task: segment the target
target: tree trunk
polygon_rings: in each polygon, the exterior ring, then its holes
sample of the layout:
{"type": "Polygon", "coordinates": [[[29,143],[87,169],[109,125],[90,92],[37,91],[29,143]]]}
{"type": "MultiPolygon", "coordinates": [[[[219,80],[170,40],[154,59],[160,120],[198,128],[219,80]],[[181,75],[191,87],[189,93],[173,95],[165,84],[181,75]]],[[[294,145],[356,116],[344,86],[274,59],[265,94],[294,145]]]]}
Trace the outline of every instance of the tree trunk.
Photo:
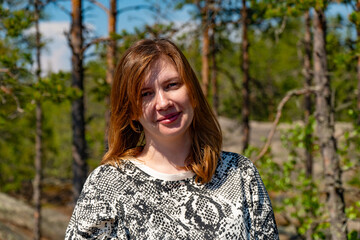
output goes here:
{"type": "Polygon", "coordinates": [[[249,147],[250,134],[249,115],[250,115],[249,82],[250,77],[249,74],[249,54],[248,47],[249,49],[248,34],[248,17],[246,4],[246,0],[242,0],[242,8],[241,12],[242,16],[242,66],[243,76],[242,87],[243,85],[242,92],[243,99],[242,116],[242,150],[243,152],[249,147]]]}
{"type": "Polygon", "coordinates": [[[72,18],[71,33],[72,59],[72,86],[80,90],[82,92],[82,96],[72,101],[72,123],[73,139],[72,144],[73,166],[73,179],[74,201],[76,201],[79,196],[87,176],[86,150],[85,131],[84,106],[84,83],[83,54],[82,49],[83,45],[82,22],[82,7],[81,0],[72,0],[72,18]]]}
{"type": "Polygon", "coordinates": [[[218,71],[216,59],[216,55],[217,53],[215,36],[216,32],[215,25],[215,20],[217,12],[216,12],[214,8],[211,12],[211,17],[210,15],[211,21],[210,27],[211,31],[211,37],[210,41],[211,47],[211,51],[212,71],[211,77],[212,101],[213,109],[215,114],[218,115],[219,101],[218,89],[217,74],[218,71]]]}
{"type": "MultiPolygon", "coordinates": [[[[40,240],[41,236],[41,197],[42,175],[42,154],[43,156],[42,147],[42,136],[43,114],[41,104],[38,99],[36,102],[36,125],[35,148],[35,176],[33,184],[33,200],[35,209],[34,212],[34,228],[33,232],[34,236],[34,240],[40,240]]],[[[36,58],[37,67],[36,72],[36,77],[38,82],[42,81],[41,80],[41,62],[40,58],[41,52],[41,39],[39,27],[40,9],[40,4],[39,0],[35,0],[35,20],[36,58]]]]}
{"type": "MultiPolygon", "coordinates": [[[[311,21],[309,11],[305,11],[305,30],[304,43],[305,47],[304,64],[304,72],[305,82],[304,87],[306,88],[310,87],[312,83],[311,64],[311,21]]],[[[310,133],[305,136],[306,154],[306,175],[308,178],[312,178],[313,167],[312,146],[311,140],[312,136],[310,133]]],[[[311,93],[305,94],[304,102],[305,108],[304,115],[304,119],[305,125],[309,125],[309,118],[311,114],[312,110],[312,106],[311,93]]]]}
{"type": "Polygon", "coordinates": [[[202,36],[203,40],[202,47],[202,69],[201,73],[202,77],[202,86],[205,97],[208,97],[209,79],[209,41],[210,43],[209,36],[209,21],[208,23],[209,17],[209,13],[208,4],[206,0],[205,2],[205,6],[199,9],[202,14],[202,36]]]}
{"type": "MultiPolygon", "coordinates": [[[[360,123],[360,56],[358,56],[357,63],[357,77],[358,81],[357,88],[358,92],[357,99],[357,107],[359,115],[358,114],[357,124],[359,127],[360,123]]],[[[357,32],[358,39],[360,39],[360,32],[358,29],[357,32]]]]}
{"type": "MultiPolygon", "coordinates": [[[[113,79],[115,69],[116,59],[116,41],[112,38],[115,36],[112,36],[116,33],[117,11],[117,1],[115,0],[111,0],[110,3],[110,9],[108,19],[108,30],[109,36],[111,40],[109,42],[107,46],[107,62],[106,77],[106,81],[111,87],[113,79]]],[[[105,113],[105,127],[106,127],[104,140],[105,144],[105,149],[107,149],[108,137],[108,129],[110,118],[110,112],[108,107],[105,113]]],[[[110,97],[106,96],[105,100],[106,106],[110,106],[110,97]]]]}
{"type": "MultiPolygon", "coordinates": [[[[311,56],[312,52],[311,45],[311,20],[309,10],[307,10],[304,15],[305,21],[305,27],[304,44],[305,48],[304,61],[304,76],[305,80],[304,85],[305,88],[309,88],[312,84],[311,63],[311,56]]],[[[307,178],[312,179],[313,169],[312,143],[312,133],[306,133],[305,138],[305,155],[306,159],[305,160],[306,174],[307,178]]],[[[309,126],[309,118],[312,112],[312,104],[311,93],[306,93],[304,97],[304,120],[305,126],[309,126]]],[[[313,236],[314,227],[311,223],[305,234],[306,240],[313,240],[312,234],[313,236]]],[[[313,211],[310,211],[309,216],[313,219],[313,211]]],[[[311,185],[309,185],[308,189],[311,190],[311,185]]]]}
{"type": "MultiPolygon", "coordinates": [[[[357,63],[357,78],[358,82],[357,91],[358,89],[357,98],[357,108],[359,113],[358,117],[357,124],[360,125],[360,56],[358,56],[357,63]]],[[[357,26],[357,40],[360,41],[360,26],[357,26]]],[[[356,11],[359,12],[360,12],[360,0],[357,1],[357,6],[356,11]]]]}
{"type": "Polygon", "coordinates": [[[326,28],[326,21],[324,12],[321,8],[314,11],[314,43],[313,48],[314,70],[314,79],[315,83],[320,89],[316,94],[316,107],[315,114],[317,122],[317,132],[319,139],[320,149],[323,160],[325,179],[326,193],[327,197],[326,201],[326,205],[330,215],[330,221],[331,225],[330,229],[331,235],[331,239],[336,240],[343,240],[347,239],[347,233],[344,198],[344,192],[342,184],[340,162],[337,153],[337,144],[334,135],[334,120],[333,107],[331,104],[331,91],[330,82],[327,65],[327,57],[325,44],[326,28]]]}
{"type": "Polygon", "coordinates": [[[35,176],[33,186],[34,190],[33,191],[34,212],[34,240],[40,240],[41,236],[41,202],[42,170],[42,123],[43,115],[42,110],[41,103],[37,101],[36,104],[36,129],[35,148],[36,152],[35,153],[35,176]]]}

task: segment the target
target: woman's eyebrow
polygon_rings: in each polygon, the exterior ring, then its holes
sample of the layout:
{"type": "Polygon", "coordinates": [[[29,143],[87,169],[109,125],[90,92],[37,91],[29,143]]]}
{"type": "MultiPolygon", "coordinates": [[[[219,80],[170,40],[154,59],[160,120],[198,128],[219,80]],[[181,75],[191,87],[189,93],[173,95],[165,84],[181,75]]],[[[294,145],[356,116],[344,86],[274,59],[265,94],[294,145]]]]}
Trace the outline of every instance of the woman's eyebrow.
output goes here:
{"type": "Polygon", "coordinates": [[[176,80],[180,80],[180,76],[174,76],[176,77],[171,77],[165,80],[164,82],[167,82],[176,80]]]}
{"type": "MultiPolygon", "coordinates": [[[[163,83],[167,83],[171,81],[179,81],[181,79],[180,76],[172,76],[174,77],[170,77],[164,80],[163,83]]],[[[151,85],[151,83],[144,83],[140,90],[141,91],[148,90],[152,88],[151,85]]]]}
{"type": "Polygon", "coordinates": [[[150,87],[146,86],[144,87],[143,87],[139,90],[142,91],[143,91],[151,89],[150,87]]]}

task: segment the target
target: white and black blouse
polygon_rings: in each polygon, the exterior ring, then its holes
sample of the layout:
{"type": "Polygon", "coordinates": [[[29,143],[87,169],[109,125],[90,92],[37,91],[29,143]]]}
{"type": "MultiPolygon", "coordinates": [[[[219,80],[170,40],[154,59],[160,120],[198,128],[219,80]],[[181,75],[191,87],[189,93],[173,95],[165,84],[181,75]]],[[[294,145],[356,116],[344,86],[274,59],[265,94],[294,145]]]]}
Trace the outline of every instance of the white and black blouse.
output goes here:
{"type": "Polygon", "coordinates": [[[178,174],[169,174],[159,173],[135,161],[126,161],[119,167],[104,165],[98,167],[89,176],[78,200],[66,232],[65,239],[224,239],[279,239],[276,225],[269,197],[257,170],[250,160],[238,154],[227,152],[222,152],[216,171],[211,181],[205,184],[196,183],[194,174],[190,172],[178,174]]]}

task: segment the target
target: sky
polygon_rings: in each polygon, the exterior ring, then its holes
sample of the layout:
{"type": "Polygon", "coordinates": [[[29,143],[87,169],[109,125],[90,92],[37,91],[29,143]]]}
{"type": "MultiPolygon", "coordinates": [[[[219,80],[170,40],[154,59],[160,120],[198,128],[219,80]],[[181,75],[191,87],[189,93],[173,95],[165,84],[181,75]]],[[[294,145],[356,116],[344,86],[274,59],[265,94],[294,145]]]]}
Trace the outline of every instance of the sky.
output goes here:
{"type": "MultiPolygon", "coordinates": [[[[40,26],[40,31],[48,43],[42,57],[42,62],[44,73],[51,71],[54,72],[61,70],[69,71],[71,68],[71,55],[64,32],[69,30],[70,24],[70,17],[69,13],[71,9],[71,1],[66,1],[58,5],[50,4],[45,10],[47,16],[46,20],[41,21],[40,26]]],[[[157,15],[147,10],[142,10],[130,11],[124,12],[118,15],[117,31],[124,29],[131,31],[135,26],[139,27],[145,24],[152,24],[156,19],[161,20],[157,15]]],[[[87,1],[83,1],[85,10],[84,22],[88,28],[92,29],[94,36],[107,36],[107,16],[105,12],[97,6],[91,5],[87,1]]],[[[191,18],[190,14],[191,8],[185,8],[180,11],[173,11],[164,5],[161,0],[153,0],[153,2],[161,4],[162,9],[167,8],[165,12],[170,20],[178,23],[182,23],[187,21],[191,18]]],[[[352,9],[339,4],[333,4],[329,6],[328,14],[333,15],[340,14],[347,18],[352,9]]],[[[144,5],[149,3],[145,0],[118,0],[118,9],[122,9],[131,6],[144,5]]],[[[110,0],[98,0],[107,8],[110,0]]]]}
{"type": "MultiPolygon", "coordinates": [[[[42,57],[42,62],[44,73],[51,71],[56,72],[63,70],[67,71],[71,69],[71,54],[64,33],[65,31],[69,31],[70,23],[70,17],[69,12],[65,12],[71,10],[71,1],[67,1],[58,5],[50,4],[45,10],[47,17],[47,19],[40,22],[40,31],[48,43],[42,57]]],[[[155,19],[162,20],[152,12],[149,10],[143,9],[141,10],[133,10],[124,12],[118,15],[117,31],[124,29],[131,32],[135,27],[139,27],[145,24],[149,24],[154,23],[155,19]]],[[[105,12],[97,6],[91,5],[87,1],[83,1],[84,4],[83,8],[86,9],[83,20],[87,27],[93,30],[95,37],[107,36],[107,16],[105,12]]],[[[185,22],[190,19],[189,8],[186,8],[181,11],[165,11],[169,20],[177,22],[185,22]]],[[[118,3],[118,9],[121,9],[132,6],[145,5],[149,5],[148,1],[144,0],[120,0],[118,3]]],[[[109,7],[109,0],[99,0],[105,7],[109,7]]],[[[165,8],[166,7],[163,3],[161,7],[165,8]]],[[[155,2],[161,3],[161,1],[157,0],[155,2]]]]}

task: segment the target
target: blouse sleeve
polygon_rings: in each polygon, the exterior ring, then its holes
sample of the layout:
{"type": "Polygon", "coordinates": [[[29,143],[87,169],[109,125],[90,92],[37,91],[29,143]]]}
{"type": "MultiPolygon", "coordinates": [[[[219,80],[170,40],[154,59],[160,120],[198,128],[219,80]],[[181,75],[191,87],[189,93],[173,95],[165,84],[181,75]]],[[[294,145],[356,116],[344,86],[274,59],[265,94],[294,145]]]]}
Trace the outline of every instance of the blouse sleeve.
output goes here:
{"type": "Polygon", "coordinates": [[[250,190],[249,200],[252,211],[250,211],[250,218],[252,219],[251,234],[252,235],[251,239],[260,239],[258,240],[267,239],[275,240],[279,239],[278,232],[272,207],[268,194],[261,178],[255,166],[252,163],[252,173],[253,177],[251,179],[249,188],[250,190]]]}
{"type": "Polygon", "coordinates": [[[91,173],[85,183],[82,191],[77,202],[65,234],[65,240],[96,239],[127,239],[125,229],[122,225],[122,220],[120,215],[117,210],[118,209],[117,202],[113,200],[109,190],[109,185],[111,188],[111,180],[104,166],[100,166],[91,173]]]}

